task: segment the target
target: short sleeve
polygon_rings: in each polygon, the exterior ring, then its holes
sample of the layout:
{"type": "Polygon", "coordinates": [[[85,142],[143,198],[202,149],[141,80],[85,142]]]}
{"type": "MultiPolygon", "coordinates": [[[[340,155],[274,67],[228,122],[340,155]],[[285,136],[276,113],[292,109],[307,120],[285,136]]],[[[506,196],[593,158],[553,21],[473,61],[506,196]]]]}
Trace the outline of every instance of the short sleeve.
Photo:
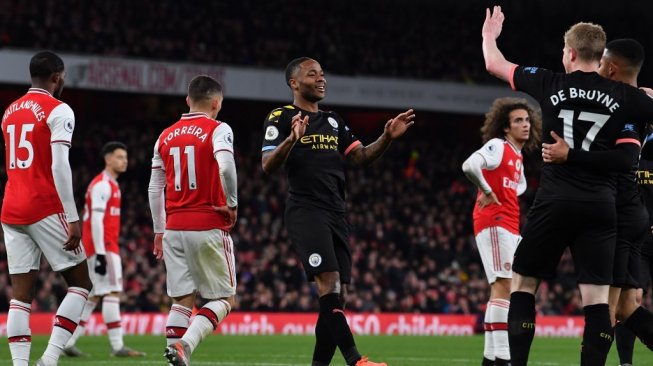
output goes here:
{"type": "Polygon", "coordinates": [[[500,164],[502,160],[503,156],[504,148],[504,144],[502,140],[498,139],[492,139],[480,148],[482,149],[477,150],[476,153],[480,154],[484,159],[486,163],[486,170],[493,170],[497,168],[500,164]]]}
{"type": "Polygon", "coordinates": [[[214,130],[212,141],[214,154],[220,151],[225,151],[233,153],[233,145],[234,139],[232,130],[230,126],[223,122],[214,130]]]}
{"type": "Polygon", "coordinates": [[[75,125],[75,120],[74,113],[70,107],[63,102],[52,110],[48,118],[47,123],[51,132],[51,143],[61,143],[70,146],[75,125]]]}
{"type": "Polygon", "coordinates": [[[638,124],[634,123],[625,123],[618,135],[617,139],[615,143],[617,145],[625,143],[632,143],[641,146],[642,133],[641,130],[642,126],[638,124]]]}
{"type": "Polygon", "coordinates": [[[159,139],[157,139],[154,148],[152,162],[152,169],[158,169],[165,170],[163,162],[160,154],[158,149],[159,143],[159,139]]]}
{"type": "Polygon", "coordinates": [[[105,211],[108,202],[111,197],[111,187],[109,182],[103,180],[96,183],[91,190],[91,199],[92,205],[91,209],[95,211],[105,211]]]}
{"type": "Polygon", "coordinates": [[[327,119],[330,124],[337,124],[339,133],[338,148],[341,153],[346,156],[357,147],[362,143],[358,140],[349,128],[343,119],[337,113],[331,112],[327,119]]]}
{"type": "Polygon", "coordinates": [[[265,119],[264,124],[264,134],[262,146],[262,152],[274,150],[279,145],[287,138],[290,132],[290,118],[288,113],[286,107],[273,110],[265,119]]]}
{"type": "Polygon", "coordinates": [[[513,71],[510,81],[511,86],[513,90],[525,92],[538,101],[542,100],[550,89],[554,73],[551,71],[546,69],[535,67],[516,66],[513,71]]]}

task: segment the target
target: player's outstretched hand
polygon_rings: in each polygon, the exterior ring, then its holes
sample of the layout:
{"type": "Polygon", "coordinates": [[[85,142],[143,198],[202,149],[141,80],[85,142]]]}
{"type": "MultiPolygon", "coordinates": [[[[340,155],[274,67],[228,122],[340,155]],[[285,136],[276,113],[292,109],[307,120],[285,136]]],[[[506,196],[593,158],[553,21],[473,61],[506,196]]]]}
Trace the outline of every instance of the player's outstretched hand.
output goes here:
{"type": "Polygon", "coordinates": [[[551,135],[556,142],[553,144],[549,144],[543,143],[542,152],[542,157],[544,162],[549,163],[561,164],[566,162],[568,157],[569,150],[569,146],[566,141],[559,136],[553,131],[551,131],[551,135]]]}
{"type": "Polygon", "coordinates": [[[412,108],[402,113],[401,113],[394,118],[387,121],[384,130],[384,134],[388,139],[393,140],[403,135],[409,127],[411,127],[414,123],[415,114],[412,108]]]}
{"type": "Polygon", "coordinates": [[[482,29],[482,38],[497,39],[501,33],[502,29],[502,25],[505,17],[501,10],[501,6],[494,6],[492,13],[488,7],[486,10],[486,17],[482,29]]]}
{"type": "Polygon", "coordinates": [[[477,201],[478,202],[479,210],[481,210],[486,207],[492,204],[502,205],[498,199],[498,198],[494,192],[490,192],[489,194],[481,194],[481,195],[477,201]]]}
{"type": "Polygon", "coordinates": [[[75,222],[68,223],[68,236],[67,241],[63,244],[63,249],[67,251],[72,251],[76,254],[78,254],[82,251],[82,247],[80,246],[81,236],[81,226],[79,220],[75,222]]]}
{"type": "Polygon", "coordinates": [[[291,138],[292,142],[295,142],[301,138],[305,134],[306,128],[308,125],[309,117],[308,115],[303,118],[301,116],[301,111],[294,116],[291,121],[291,138]]]}
{"type": "Polygon", "coordinates": [[[159,260],[163,258],[163,253],[162,244],[163,234],[161,233],[155,233],[153,254],[155,258],[159,260]]]}
{"type": "Polygon", "coordinates": [[[237,220],[237,207],[230,208],[226,206],[213,206],[213,209],[217,212],[221,214],[226,217],[230,225],[228,229],[232,229],[234,227],[237,220]]]}

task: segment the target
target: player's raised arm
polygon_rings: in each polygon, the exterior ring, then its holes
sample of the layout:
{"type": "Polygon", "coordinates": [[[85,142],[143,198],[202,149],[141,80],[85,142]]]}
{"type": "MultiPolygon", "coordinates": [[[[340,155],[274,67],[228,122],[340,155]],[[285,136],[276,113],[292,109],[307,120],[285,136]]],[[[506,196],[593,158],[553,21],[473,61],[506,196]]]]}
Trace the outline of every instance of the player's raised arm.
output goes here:
{"type": "Polygon", "coordinates": [[[301,111],[292,117],[290,131],[287,137],[283,138],[283,136],[279,130],[280,127],[272,124],[266,126],[261,162],[263,171],[268,174],[272,173],[281,167],[288,157],[292,148],[296,142],[304,135],[309,119],[308,115],[302,117],[301,111]],[[279,144],[275,146],[271,144],[278,140],[279,144]]]}
{"type": "Polygon", "coordinates": [[[486,16],[482,30],[482,36],[483,40],[482,45],[486,68],[490,73],[504,81],[511,82],[511,74],[516,66],[514,63],[507,61],[497,46],[496,40],[501,33],[504,19],[505,18],[500,6],[495,6],[492,12],[486,8],[486,16]]]}
{"type": "Polygon", "coordinates": [[[359,142],[358,147],[351,148],[351,151],[346,151],[345,154],[350,161],[357,165],[365,165],[371,163],[380,157],[390,145],[391,141],[400,137],[414,124],[415,114],[413,110],[409,109],[386,122],[383,133],[376,141],[366,146],[362,146],[359,142]]]}

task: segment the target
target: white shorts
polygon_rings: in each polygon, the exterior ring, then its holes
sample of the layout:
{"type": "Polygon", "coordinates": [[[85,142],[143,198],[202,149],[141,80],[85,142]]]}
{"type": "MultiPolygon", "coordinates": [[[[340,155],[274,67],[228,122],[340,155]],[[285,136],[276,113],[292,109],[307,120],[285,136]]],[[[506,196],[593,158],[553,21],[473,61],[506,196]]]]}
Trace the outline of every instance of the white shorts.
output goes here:
{"type": "Polygon", "coordinates": [[[476,236],[476,241],[478,249],[486,274],[488,280],[490,284],[494,283],[498,278],[512,278],[512,263],[514,258],[514,254],[521,237],[501,227],[491,227],[483,230],[476,236]]]}
{"type": "Polygon", "coordinates": [[[178,297],[187,295],[197,290],[205,299],[215,299],[233,296],[236,292],[235,259],[233,249],[233,241],[228,232],[217,229],[205,231],[182,231],[166,230],[163,237],[163,249],[167,275],[167,292],[170,297],[178,297]]]}
{"type": "Polygon", "coordinates": [[[63,250],[63,246],[67,239],[67,225],[62,214],[55,214],[29,225],[14,225],[2,223],[7,254],[9,274],[23,274],[40,268],[41,253],[43,253],[54,271],[60,272],[81,263],[86,257],[82,243],[76,252],[63,250]]]}
{"type": "Polygon", "coordinates": [[[87,259],[89,275],[93,286],[89,296],[103,296],[113,292],[123,292],[122,277],[122,264],[120,255],[112,252],[107,252],[106,255],[107,266],[105,275],[101,275],[95,272],[95,265],[96,253],[87,259]]]}

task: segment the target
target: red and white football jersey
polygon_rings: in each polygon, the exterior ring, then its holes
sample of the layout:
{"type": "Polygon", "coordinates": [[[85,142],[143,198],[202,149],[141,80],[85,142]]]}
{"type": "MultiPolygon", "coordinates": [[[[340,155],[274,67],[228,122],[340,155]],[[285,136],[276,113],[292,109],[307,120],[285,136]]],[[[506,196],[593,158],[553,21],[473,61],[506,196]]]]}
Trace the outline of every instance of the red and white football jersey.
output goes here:
{"type": "Polygon", "coordinates": [[[152,165],[152,169],[164,169],[166,178],[165,200],[166,204],[166,229],[173,230],[198,231],[217,229],[228,231],[230,225],[226,217],[216,212],[213,207],[225,206],[226,202],[219,171],[219,167],[214,155],[218,151],[225,150],[233,152],[233,139],[231,128],[226,124],[210,118],[205,113],[188,113],[183,115],[179,121],[163,131],[156,143],[152,165]]]}
{"type": "Polygon", "coordinates": [[[19,225],[33,224],[46,217],[65,212],[55,187],[51,168],[52,162],[51,143],[61,143],[70,145],[75,124],[74,113],[69,106],[42,89],[31,88],[24,96],[14,102],[5,110],[2,121],[2,130],[5,142],[6,169],[8,177],[2,206],[1,221],[8,224],[19,225]]]}
{"type": "MultiPolygon", "coordinates": [[[[489,141],[480,149],[476,153],[482,154],[488,166],[482,172],[485,179],[497,197],[501,205],[492,204],[479,211],[478,201],[474,208],[473,215],[475,236],[485,228],[499,226],[515,234],[519,235],[520,209],[517,194],[518,187],[523,174],[522,153],[506,140],[496,138],[489,141]]],[[[484,193],[479,191],[477,197],[484,193]]]]}
{"type": "Polygon", "coordinates": [[[93,215],[100,211],[104,212],[103,222],[104,234],[103,232],[105,251],[119,254],[119,248],[118,243],[120,228],[121,192],[117,181],[106,172],[102,172],[93,179],[89,185],[86,194],[85,201],[82,239],[87,256],[92,256],[95,252],[95,247],[93,239],[91,222],[93,215]]]}

